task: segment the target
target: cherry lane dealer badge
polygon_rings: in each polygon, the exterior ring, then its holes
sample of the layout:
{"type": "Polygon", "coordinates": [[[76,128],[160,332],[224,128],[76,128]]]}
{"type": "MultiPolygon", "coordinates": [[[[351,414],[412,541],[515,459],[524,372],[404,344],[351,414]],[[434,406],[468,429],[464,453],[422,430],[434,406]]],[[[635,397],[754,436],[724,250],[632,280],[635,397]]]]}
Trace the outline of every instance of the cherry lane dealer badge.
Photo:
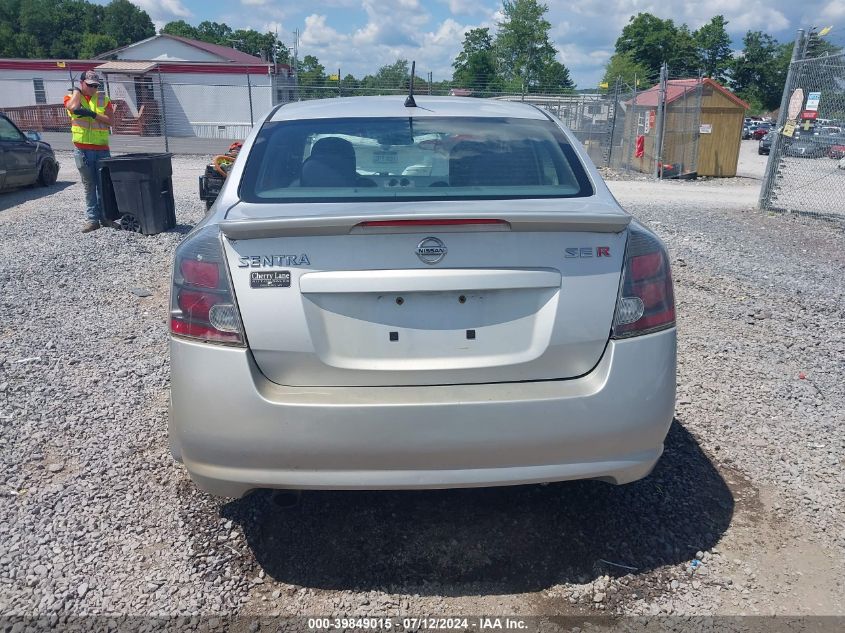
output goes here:
{"type": "Polygon", "coordinates": [[[250,273],[250,286],[253,288],[267,288],[290,287],[291,283],[291,275],[290,271],[255,271],[250,273]]]}

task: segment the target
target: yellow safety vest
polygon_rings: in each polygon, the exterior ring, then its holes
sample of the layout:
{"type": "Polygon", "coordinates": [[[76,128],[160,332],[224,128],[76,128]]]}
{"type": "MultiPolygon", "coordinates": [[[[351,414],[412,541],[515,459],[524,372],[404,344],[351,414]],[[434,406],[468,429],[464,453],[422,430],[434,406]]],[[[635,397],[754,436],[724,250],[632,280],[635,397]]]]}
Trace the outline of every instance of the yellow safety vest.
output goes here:
{"type": "MultiPolygon", "coordinates": [[[[108,149],[109,137],[109,126],[94,119],[75,115],[68,110],[71,119],[72,139],[74,145],[83,149],[108,149]]],[[[98,91],[95,102],[93,97],[89,100],[85,95],[81,95],[80,105],[98,114],[104,114],[110,102],[109,97],[98,91]]]]}

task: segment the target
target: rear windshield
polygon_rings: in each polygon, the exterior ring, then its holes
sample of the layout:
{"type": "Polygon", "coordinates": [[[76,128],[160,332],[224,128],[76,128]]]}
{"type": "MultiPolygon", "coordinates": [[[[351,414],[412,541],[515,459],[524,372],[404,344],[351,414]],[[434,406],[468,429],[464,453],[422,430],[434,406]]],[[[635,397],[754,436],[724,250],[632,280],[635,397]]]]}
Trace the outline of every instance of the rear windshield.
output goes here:
{"type": "Polygon", "coordinates": [[[240,190],[241,198],[249,202],[352,201],[397,199],[407,200],[578,197],[593,195],[591,184],[575,152],[558,127],[551,121],[521,119],[434,117],[428,118],[362,118],[302,120],[271,122],[263,125],[249,154],[240,190]]]}

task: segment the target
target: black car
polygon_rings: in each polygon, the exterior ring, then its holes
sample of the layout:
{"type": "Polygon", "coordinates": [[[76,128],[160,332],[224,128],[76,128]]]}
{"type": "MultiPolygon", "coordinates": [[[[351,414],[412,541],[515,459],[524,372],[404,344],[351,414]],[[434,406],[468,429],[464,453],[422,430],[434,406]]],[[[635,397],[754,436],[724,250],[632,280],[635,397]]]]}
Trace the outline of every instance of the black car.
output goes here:
{"type": "Polygon", "coordinates": [[[758,155],[768,155],[770,152],[774,133],[770,131],[759,141],[758,150],[758,155]]]}
{"type": "Polygon", "coordinates": [[[793,139],[785,147],[785,156],[801,158],[820,158],[826,155],[828,147],[817,142],[810,137],[793,139]]]}
{"type": "Polygon", "coordinates": [[[0,190],[33,185],[50,186],[56,182],[59,166],[52,148],[48,143],[41,141],[38,133],[32,132],[25,135],[8,117],[0,112],[0,190]]]}

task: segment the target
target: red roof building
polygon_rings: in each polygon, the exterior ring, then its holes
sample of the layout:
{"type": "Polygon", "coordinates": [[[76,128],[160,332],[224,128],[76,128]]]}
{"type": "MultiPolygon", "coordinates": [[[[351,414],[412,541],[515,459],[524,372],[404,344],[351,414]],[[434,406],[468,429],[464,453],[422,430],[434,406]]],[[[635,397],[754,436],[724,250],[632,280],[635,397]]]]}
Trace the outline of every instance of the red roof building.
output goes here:
{"type": "Polygon", "coordinates": [[[666,105],[662,152],[659,161],[656,154],[660,145],[656,136],[656,117],[661,89],[656,85],[638,94],[624,103],[626,114],[622,155],[635,156],[632,166],[641,172],[652,173],[660,161],[662,172],[682,175],[694,173],[701,176],[732,177],[736,175],[743,121],[748,104],[719,83],[709,78],[668,80],[666,88],[666,105]]]}
{"type": "MultiPolygon", "coordinates": [[[[666,103],[670,104],[689,94],[699,86],[717,91],[727,99],[745,110],[749,108],[748,104],[722,85],[710,78],[699,79],[695,78],[686,79],[668,80],[666,92],[666,103]]],[[[637,95],[636,100],[636,106],[657,107],[659,95],[659,85],[656,85],[637,95]]]]}

